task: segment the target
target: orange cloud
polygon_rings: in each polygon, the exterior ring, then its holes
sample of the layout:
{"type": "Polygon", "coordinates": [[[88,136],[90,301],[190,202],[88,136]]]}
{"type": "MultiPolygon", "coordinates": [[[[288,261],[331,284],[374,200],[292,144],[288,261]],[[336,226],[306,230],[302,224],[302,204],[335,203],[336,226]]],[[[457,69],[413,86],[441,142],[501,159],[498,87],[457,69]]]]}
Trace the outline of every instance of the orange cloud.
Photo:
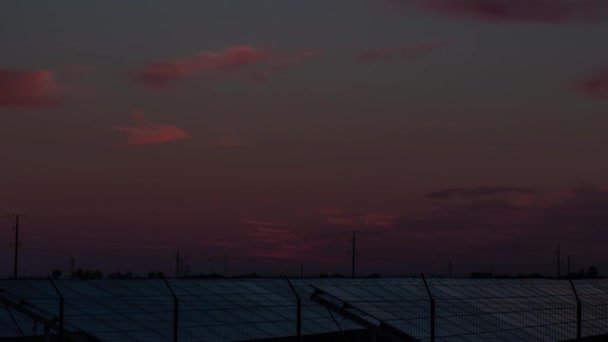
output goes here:
{"type": "Polygon", "coordinates": [[[373,64],[394,59],[409,59],[421,56],[448,45],[445,43],[432,43],[428,44],[409,45],[401,46],[379,48],[362,52],[356,58],[357,61],[364,64],[373,64]]]}
{"type": "Polygon", "coordinates": [[[59,101],[58,94],[58,85],[54,79],[53,74],[47,70],[28,71],[20,70],[16,70],[0,69],[0,106],[33,107],[47,107],[56,105],[59,101]]]}
{"type": "Polygon", "coordinates": [[[190,137],[188,133],[182,129],[171,125],[161,124],[148,121],[145,117],[143,113],[138,111],[132,114],[132,116],[135,122],[133,126],[117,126],[113,128],[117,131],[124,132],[128,135],[127,140],[123,143],[126,145],[143,145],[164,143],[176,140],[182,140],[187,139],[190,137]]]}
{"type": "Polygon", "coordinates": [[[128,74],[135,81],[146,86],[159,89],[163,89],[168,87],[177,80],[204,72],[218,71],[230,77],[249,80],[262,81],[275,74],[283,71],[304,59],[318,56],[321,52],[313,50],[303,50],[290,55],[281,54],[265,49],[246,45],[226,47],[223,52],[203,51],[189,58],[166,61],[147,64],[135,71],[128,74]]]}

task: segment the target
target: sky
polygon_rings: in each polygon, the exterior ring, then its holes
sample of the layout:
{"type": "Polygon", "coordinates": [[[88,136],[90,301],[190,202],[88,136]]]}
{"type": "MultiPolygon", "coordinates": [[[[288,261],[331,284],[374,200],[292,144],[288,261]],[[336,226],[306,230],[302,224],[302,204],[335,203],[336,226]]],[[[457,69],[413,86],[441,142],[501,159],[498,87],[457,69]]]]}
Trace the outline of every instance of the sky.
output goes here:
{"type": "Polygon", "coordinates": [[[456,276],[474,272],[555,274],[558,243],[564,260],[570,255],[573,271],[593,265],[605,272],[608,268],[608,134],[608,5],[608,0],[274,0],[105,2],[9,0],[0,13],[0,242],[0,277],[13,275],[13,213],[24,213],[20,227],[20,274],[39,276],[60,268],[67,275],[71,256],[78,268],[145,274],[154,270],[174,274],[175,254],[178,249],[193,273],[223,272],[223,256],[227,256],[229,273],[299,274],[301,264],[306,274],[350,272],[352,232],[357,232],[357,274],[447,274],[451,262],[456,276]]]}

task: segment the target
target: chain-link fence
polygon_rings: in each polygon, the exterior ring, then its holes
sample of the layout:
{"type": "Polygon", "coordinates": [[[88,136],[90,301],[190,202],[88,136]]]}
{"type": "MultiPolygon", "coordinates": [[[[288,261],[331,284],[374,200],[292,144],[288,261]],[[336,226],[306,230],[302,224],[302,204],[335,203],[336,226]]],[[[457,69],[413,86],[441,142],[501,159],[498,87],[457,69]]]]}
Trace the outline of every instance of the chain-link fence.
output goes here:
{"type": "Polygon", "coordinates": [[[28,338],[33,341],[45,336],[51,340],[158,341],[375,341],[406,339],[424,341],[562,341],[608,333],[608,281],[575,283],[553,280],[503,280],[429,279],[425,285],[424,279],[405,279],[301,279],[289,281],[282,279],[240,280],[136,280],[56,281],[56,286],[49,280],[13,281],[12,286],[0,282],[0,310],[0,340],[4,337],[28,338]]]}

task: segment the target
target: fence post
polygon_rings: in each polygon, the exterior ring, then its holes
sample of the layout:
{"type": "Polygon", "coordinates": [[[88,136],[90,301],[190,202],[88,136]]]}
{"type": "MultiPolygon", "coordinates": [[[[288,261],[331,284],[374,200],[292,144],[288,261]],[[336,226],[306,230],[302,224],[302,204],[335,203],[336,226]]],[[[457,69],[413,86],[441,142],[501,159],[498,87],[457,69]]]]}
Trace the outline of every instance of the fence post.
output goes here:
{"type": "Polygon", "coordinates": [[[177,342],[178,340],[178,322],[179,318],[178,309],[178,299],[173,290],[165,278],[163,276],[163,279],[173,298],[173,304],[174,302],[173,309],[173,342],[177,342]]]}
{"type": "Polygon", "coordinates": [[[435,308],[435,301],[428,285],[425,277],[423,273],[421,273],[422,278],[427,292],[429,297],[430,303],[430,340],[431,342],[435,342],[435,315],[436,317],[435,308]]]}
{"type": "Polygon", "coordinates": [[[290,281],[286,275],[285,278],[289,285],[296,298],[297,308],[296,307],[297,312],[296,313],[296,326],[297,336],[299,341],[303,341],[301,331],[301,300],[297,292],[290,281]]]}
{"type": "Polygon", "coordinates": [[[573,282],[572,279],[569,279],[570,284],[576,299],[577,305],[577,338],[579,341],[582,337],[582,305],[573,282]]]}
{"type": "Polygon", "coordinates": [[[64,340],[64,297],[56,286],[54,282],[50,276],[47,276],[53,287],[57,293],[59,297],[59,324],[60,326],[59,331],[60,341],[63,342],[64,340]]]}

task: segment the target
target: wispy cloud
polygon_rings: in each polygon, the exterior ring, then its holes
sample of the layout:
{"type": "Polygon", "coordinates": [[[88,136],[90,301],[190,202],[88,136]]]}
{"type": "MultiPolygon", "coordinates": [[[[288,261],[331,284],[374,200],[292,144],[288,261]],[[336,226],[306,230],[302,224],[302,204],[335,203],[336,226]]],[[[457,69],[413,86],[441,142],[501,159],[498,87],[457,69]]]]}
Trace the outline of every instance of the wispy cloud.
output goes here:
{"type": "Polygon", "coordinates": [[[357,61],[364,64],[373,64],[388,61],[402,59],[411,59],[420,57],[438,49],[446,47],[449,44],[443,43],[431,43],[427,44],[409,45],[377,48],[365,51],[356,56],[357,61]]]}
{"type": "Polygon", "coordinates": [[[185,130],[171,125],[155,123],[147,120],[142,112],[136,110],[132,115],[134,122],[131,126],[117,126],[113,128],[117,131],[123,132],[127,134],[127,138],[124,142],[124,145],[143,145],[164,143],[176,140],[188,139],[190,136],[185,130]]]}
{"type": "MultiPolygon", "coordinates": [[[[431,236],[436,239],[441,236],[460,236],[461,242],[473,237],[496,238],[532,240],[539,238],[575,242],[579,244],[589,243],[603,235],[608,224],[608,188],[588,185],[561,191],[536,191],[532,192],[525,190],[506,191],[510,196],[497,198],[490,195],[481,197],[474,196],[468,197],[461,202],[452,202],[429,212],[409,213],[402,216],[395,225],[418,236],[431,236]]],[[[465,195],[479,193],[478,188],[474,188],[469,191],[462,191],[465,195]]]]}
{"type": "Polygon", "coordinates": [[[33,71],[0,69],[0,106],[31,107],[46,107],[53,106],[59,103],[58,84],[53,77],[53,73],[47,70],[39,70],[33,71]]]}
{"type": "Polygon", "coordinates": [[[541,23],[561,23],[573,21],[584,21],[593,20],[604,17],[608,14],[608,2],[600,0],[484,0],[398,0],[399,2],[436,13],[442,15],[459,17],[488,22],[518,22],[541,23]]]}
{"type": "Polygon", "coordinates": [[[537,192],[532,188],[509,187],[501,186],[483,186],[481,187],[457,188],[444,189],[428,193],[426,198],[435,199],[471,198],[473,198],[511,194],[528,194],[537,192]]]}
{"type": "Polygon", "coordinates": [[[254,257],[262,258],[271,261],[283,262],[296,260],[300,261],[304,260],[320,262],[331,262],[331,257],[324,255],[321,250],[328,242],[316,239],[311,239],[307,237],[293,232],[293,227],[276,225],[268,225],[265,221],[261,224],[255,225],[249,225],[250,229],[246,234],[249,242],[252,247],[248,254],[254,257]]]}
{"type": "Polygon", "coordinates": [[[246,217],[242,217],[240,221],[240,224],[247,226],[260,227],[275,227],[284,226],[284,224],[278,222],[272,221],[261,220],[251,219],[246,217]]]}
{"type": "Polygon", "coordinates": [[[320,51],[310,50],[303,50],[292,53],[279,53],[269,49],[259,48],[247,45],[226,47],[223,52],[205,51],[200,52],[190,57],[146,64],[128,74],[133,80],[143,85],[158,89],[165,89],[173,84],[177,80],[204,72],[216,71],[233,78],[263,81],[278,73],[283,72],[293,65],[305,59],[320,55],[320,51]]]}
{"type": "Polygon", "coordinates": [[[578,86],[579,90],[587,94],[588,95],[599,99],[608,101],[608,68],[603,70],[598,70],[595,74],[588,77],[579,83],[578,86]]]}
{"type": "Polygon", "coordinates": [[[252,261],[285,265],[299,263],[326,265],[345,265],[350,260],[345,252],[349,249],[352,230],[358,229],[370,234],[361,239],[358,247],[362,262],[377,267],[373,258],[390,260],[412,267],[431,267],[438,257],[442,263],[448,260],[475,268],[479,265],[491,263],[515,266],[532,265],[536,259],[542,264],[560,242],[569,255],[587,255],[592,260],[604,260],[606,255],[606,235],[608,224],[608,187],[585,185],[562,190],[545,190],[506,186],[459,188],[458,195],[451,193],[459,200],[445,200],[442,205],[423,211],[411,211],[396,215],[375,212],[359,213],[345,209],[327,209],[316,212],[304,219],[271,219],[243,217],[229,239],[214,239],[205,243],[205,247],[218,253],[224,251],[239,251],[237,256],[252,261]]]}
{"type": "Polygon", "coordinates": [[[392,227],[398,217],[397,215],[382,213],[369,213],[361,214],[339,209],[320,209],[321,221],[328,224],[342,226],[364,228],[364,227],[381,228],[388,228],[392,227]]]}
{"type": "Polygon", "coordinates": [[[130,73],[129,76],[138,83],[151,87],[161,89],[167,87],[174,81],[193,74],[199,70],[191,60],[173,60],[171,61],[158,62],[147,64],[145,65],[138,70],[130,73]]]}

